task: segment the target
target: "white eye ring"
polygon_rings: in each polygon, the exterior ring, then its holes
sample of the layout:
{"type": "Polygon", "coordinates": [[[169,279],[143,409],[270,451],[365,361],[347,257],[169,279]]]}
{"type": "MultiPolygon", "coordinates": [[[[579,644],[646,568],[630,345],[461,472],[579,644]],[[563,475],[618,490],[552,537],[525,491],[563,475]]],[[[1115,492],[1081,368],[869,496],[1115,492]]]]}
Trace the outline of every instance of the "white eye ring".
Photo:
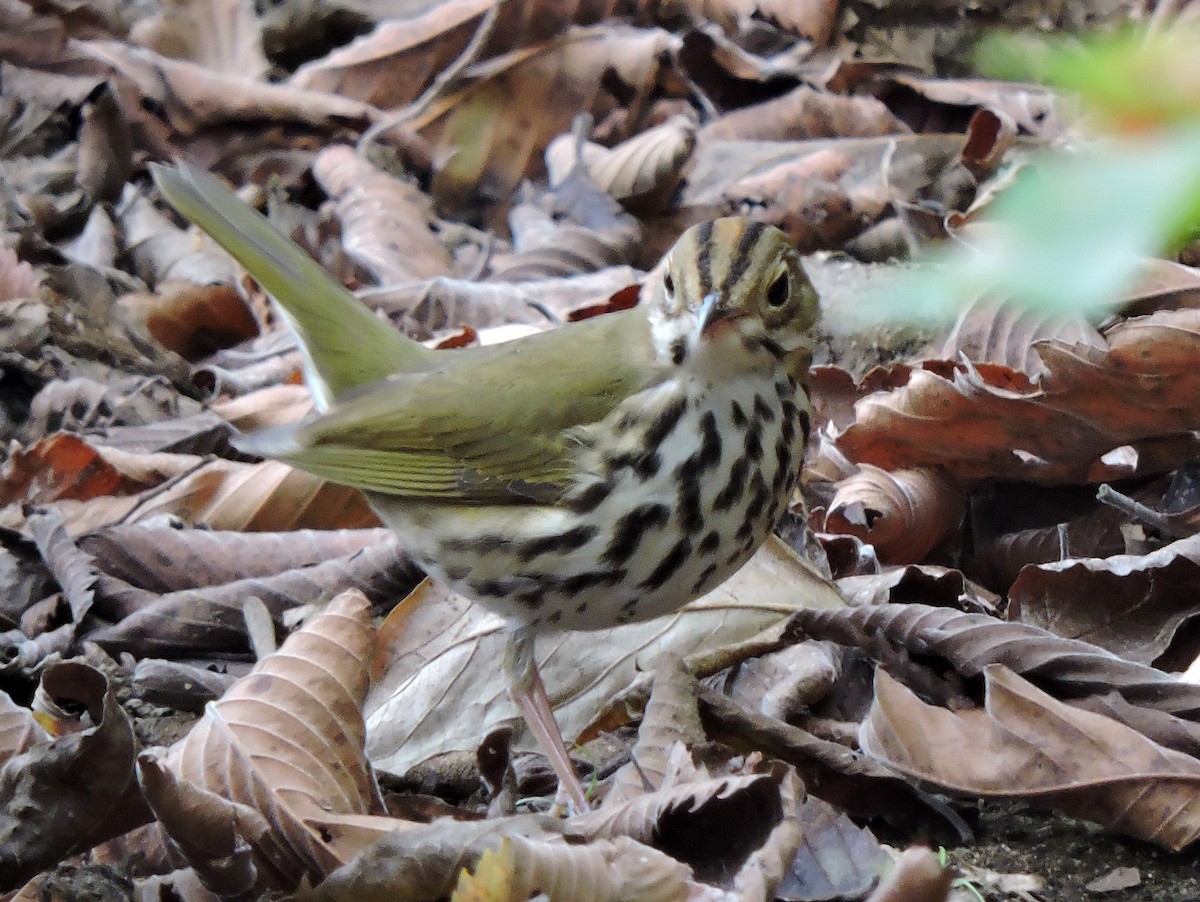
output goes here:
{"type": "Polygon", "coordinates": [[[664,275],[663,282],[663,287],[668,298],[673,297],[675,292],[674,280],[669,272],[664,275]]]}

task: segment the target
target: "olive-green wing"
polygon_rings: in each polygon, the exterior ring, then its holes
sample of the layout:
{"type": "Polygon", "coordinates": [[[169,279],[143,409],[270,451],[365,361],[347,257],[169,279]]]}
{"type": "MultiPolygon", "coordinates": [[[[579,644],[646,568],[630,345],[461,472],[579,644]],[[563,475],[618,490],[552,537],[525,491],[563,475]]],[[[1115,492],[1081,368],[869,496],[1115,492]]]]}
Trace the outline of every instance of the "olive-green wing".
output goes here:
{"type": "Polygon", "coordinates": [[[643,314],[635,309],[490,348],[444,352],[445,366],[425,372],[397,374],[375,383],[304,424],[245,437],[237,443],[242,449],[282,459],[318,475],[374,493],[466,503],[546,501],[558,495],[568,484],[579,441],[577,428],[604,419],[624,398],[653,384],[657,373],[649,366],[643,314]]]}

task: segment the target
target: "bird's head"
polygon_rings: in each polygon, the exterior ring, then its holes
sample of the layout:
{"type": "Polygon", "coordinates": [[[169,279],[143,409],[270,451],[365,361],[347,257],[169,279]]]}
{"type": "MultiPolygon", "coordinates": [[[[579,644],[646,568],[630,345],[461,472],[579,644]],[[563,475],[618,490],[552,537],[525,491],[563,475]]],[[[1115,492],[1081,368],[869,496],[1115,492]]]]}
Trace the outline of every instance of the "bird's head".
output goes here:
{"type": "Polygon", "coordinates": [[[698,224],[684,232],[667,255],[650,302],[649,316],[656,353],[661,360],[680,366],[696,352],[714,352],[724,358],[745,353],[751,361],[762,354],[779,358],[812,346],[812,328],[818,317],[818,298],[796,251],[783,232],[772,226],[739,217],[727,217],[698,224]]]}

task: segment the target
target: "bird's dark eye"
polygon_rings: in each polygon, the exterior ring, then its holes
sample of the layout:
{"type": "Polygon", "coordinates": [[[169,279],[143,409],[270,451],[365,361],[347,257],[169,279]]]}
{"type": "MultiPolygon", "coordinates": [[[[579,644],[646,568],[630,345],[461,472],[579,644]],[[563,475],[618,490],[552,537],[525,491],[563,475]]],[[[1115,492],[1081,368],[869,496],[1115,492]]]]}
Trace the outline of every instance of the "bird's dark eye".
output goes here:
{"type": "Polygon", "coordinates": [[[789,278],[787,273],[783,272],[775,278],[768,288],[766,295],[767,301],[770,306],[775,308],[783,306],[787,300],[789,295],[789,278]]]}
{"type": "Polygon", "coordinates": [[[673,279],[670,273],[668,273],[664,276],[663,283],[664,289],[668,295],[673,295],[675,290],[673,279]]]}

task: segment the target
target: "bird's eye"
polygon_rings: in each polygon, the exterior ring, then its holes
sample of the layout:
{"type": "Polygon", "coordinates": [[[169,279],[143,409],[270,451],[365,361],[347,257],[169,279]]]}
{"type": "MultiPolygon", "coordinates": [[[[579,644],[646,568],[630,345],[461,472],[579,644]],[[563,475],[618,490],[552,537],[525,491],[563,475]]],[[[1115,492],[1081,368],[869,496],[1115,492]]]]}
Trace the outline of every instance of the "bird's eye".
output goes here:
{"type": "Polygon", "coordinates": [[[767,290],[766,296],[769,306],[776,308],[783,306],[787,300],[789,295],[789,277],[787,272],[781,272],[773,281],[770,285],[767,290]]]}
{"type": "Polygon", "coordinates": [[[668,273],[664,276],[663,283],[665,291],[669,296],[673,295],[675,290],[673,279],[670,273],[668,273]]]}

